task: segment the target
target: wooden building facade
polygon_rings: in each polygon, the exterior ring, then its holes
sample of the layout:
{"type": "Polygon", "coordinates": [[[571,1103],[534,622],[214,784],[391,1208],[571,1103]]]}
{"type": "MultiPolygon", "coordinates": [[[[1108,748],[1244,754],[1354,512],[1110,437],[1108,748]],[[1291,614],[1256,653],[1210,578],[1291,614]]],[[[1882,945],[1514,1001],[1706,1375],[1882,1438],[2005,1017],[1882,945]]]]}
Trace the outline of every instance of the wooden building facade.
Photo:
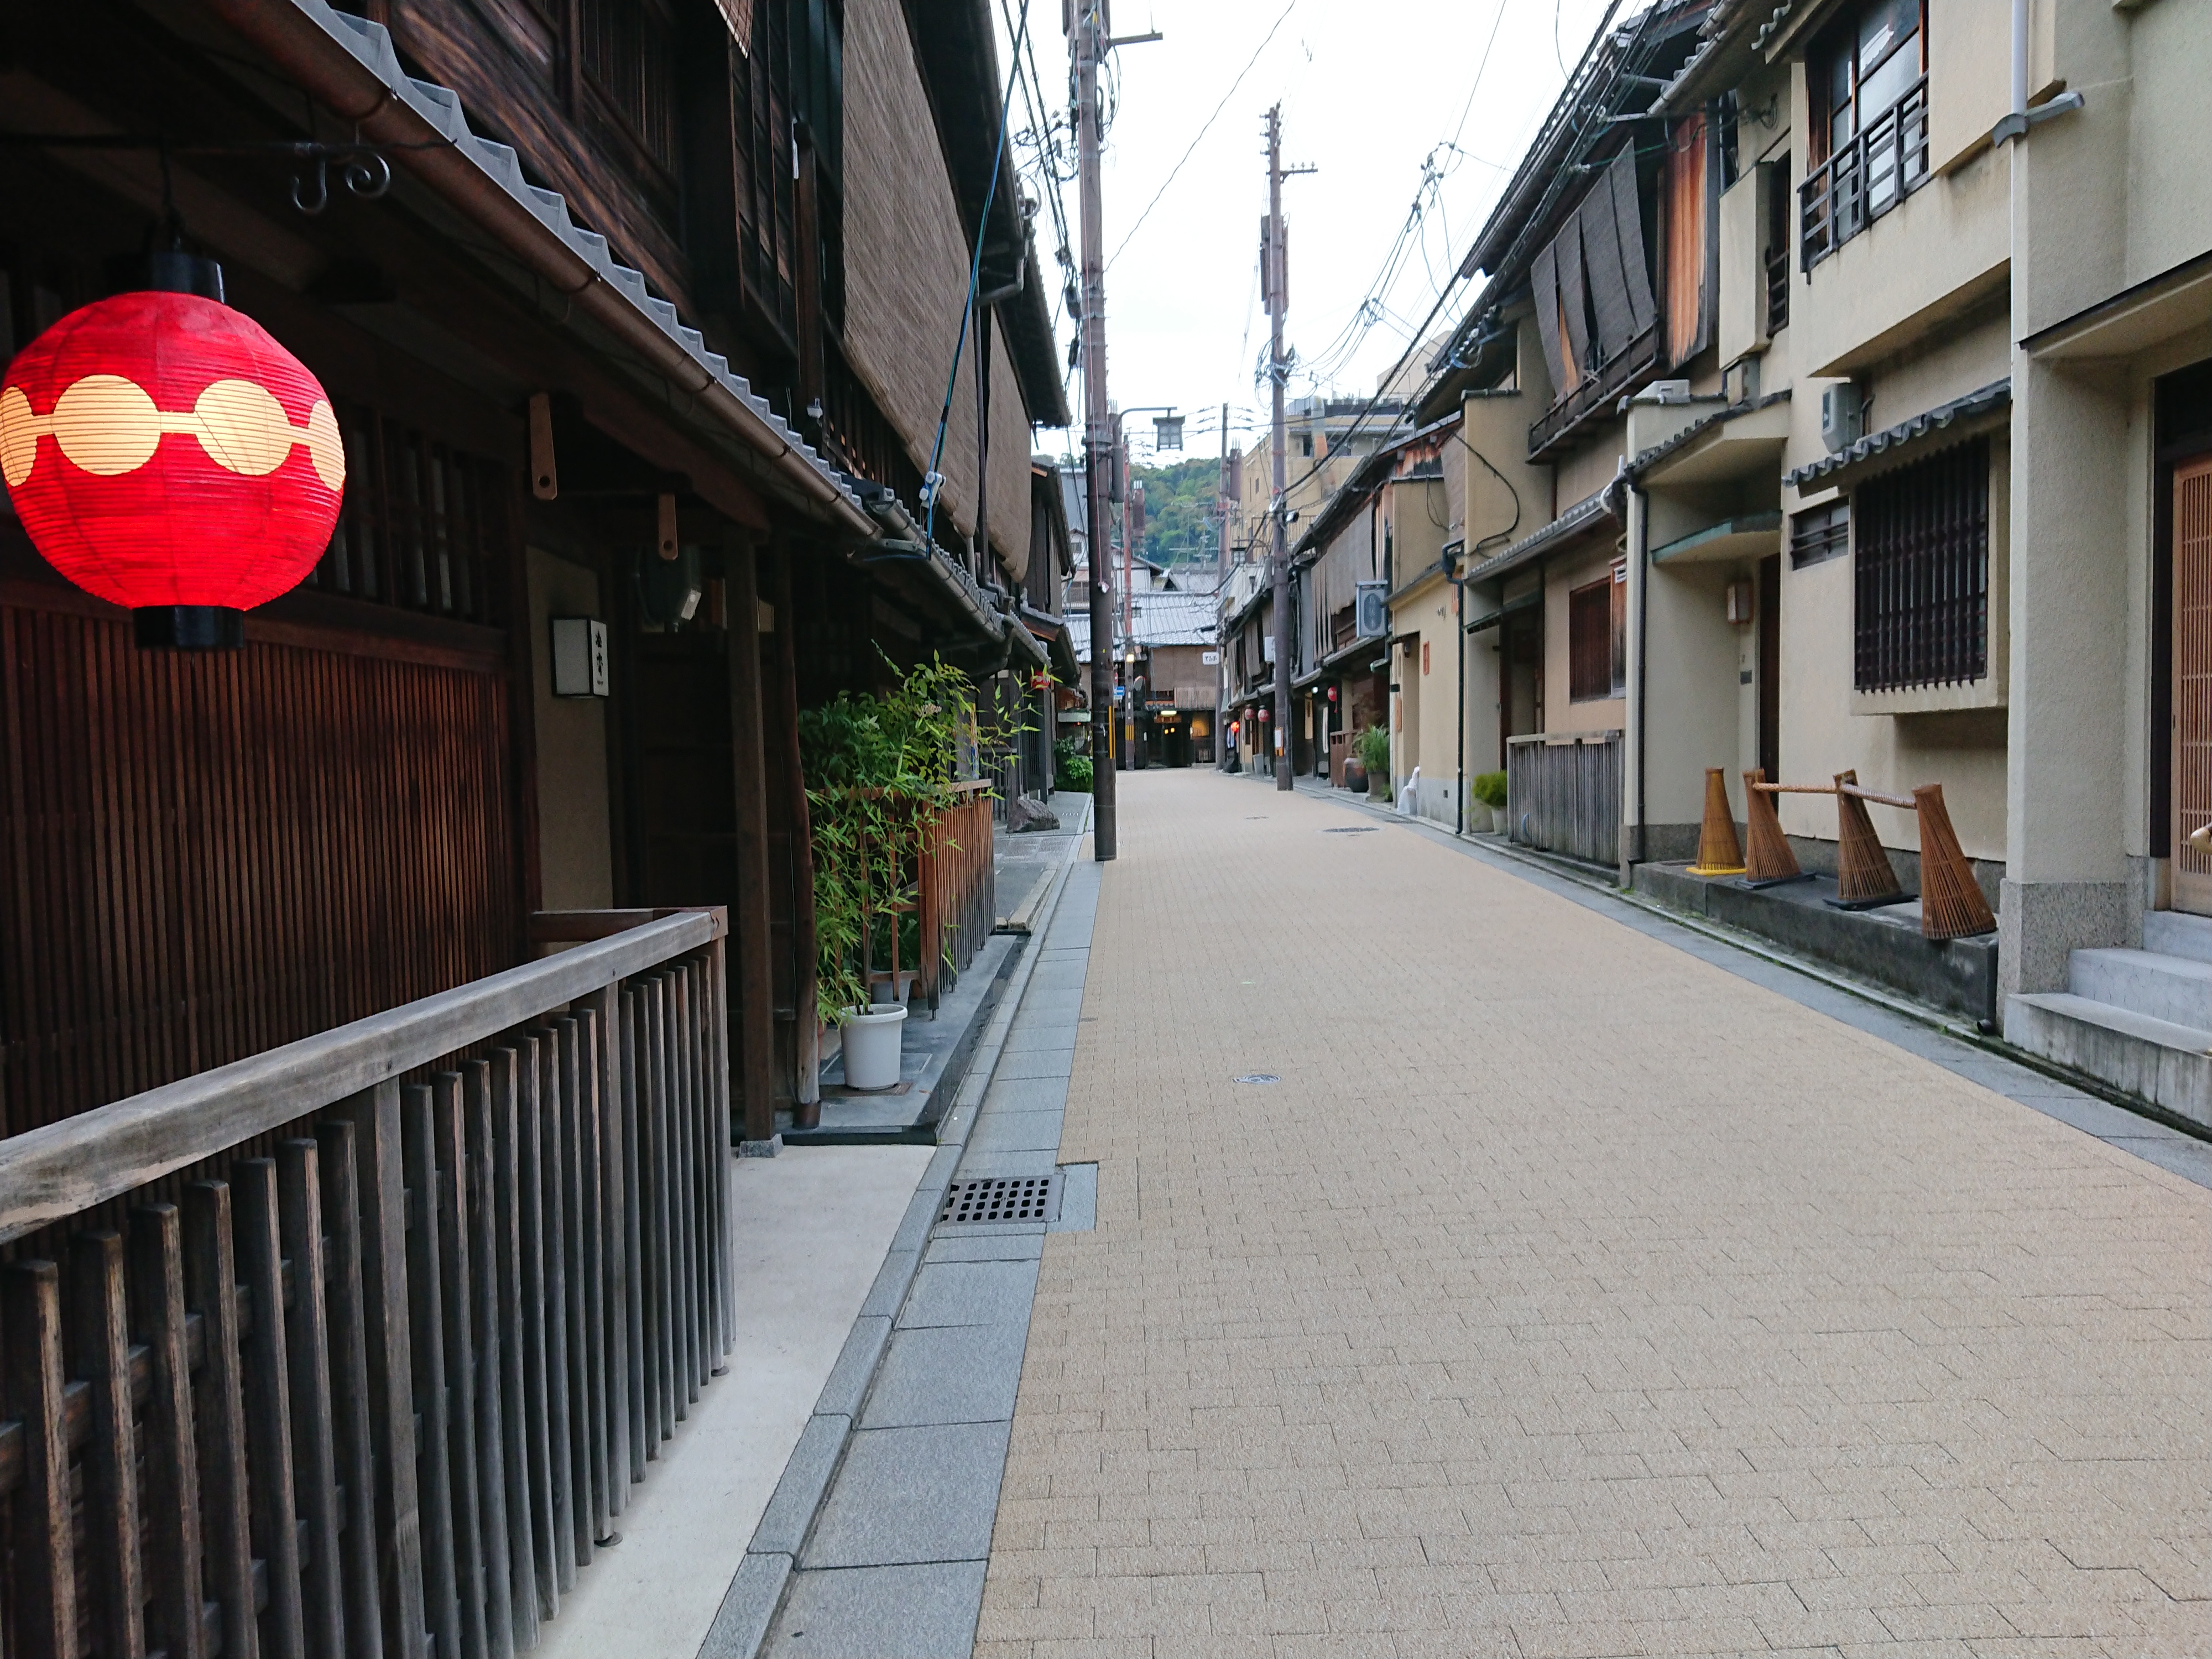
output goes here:
{"type": "Polygon", "coordinates": [[[753,1128],[810,1086],[811,949],[796,710],[933,653],[1027,685],[1044,652],[1019,619],[1033,542],[1030,425],[1066,419],[1047,303],[1015,187],[988,188],[998,70],[985,6],[927,31],[898,0],[614,0],[186,5],[96,0],[13,21],[0,176],[0,356],[82,303],[143,283],[146,254],[173,242],[221,263],[228,301],[261,322],[318,375],[341,415],[350,478],[340,528],[308,585],[252,615],[242,653],[141,653],[123,613],[64,584],[0,515],[0,1127],[14,1133],[508,967],[531,956],[533,912],[706,903],[732,907],[738,1097],[753,1128]],[[942,449],[934,548],[917,548],[921,495],[985,198],[981,286],[997,295],[971,325],[942,449]],[[605,625],[605,696],[562,696],[549,659],[554,617],[605,625]]]}
{"type": "MultiPolygon", "coordinates": [[[[818,1075],[811,845],[797,733],[800,708],[939,656],[997,698],[1048,668],[1066,534],[1038,533],[1029,429],[1068,420],[1046,296],[1017,188],[991,182],[1000,83],[987,4],[835,0],[88,0],[12,11],[0,32],[0,362],[77,307],[153,283],[176,252],[220,268],[223,298],[305,362],[336,408],[349,482],[330,546],[303,586],[247,615],[240,650],[142,650],[129,615],[64,581],[0,495],[0,1652],[477,1653],[529,1647],[744,1326],[729,1252],[731,1141],[770,1149],[779,1105],[804,1116],[818,1075]],[[941,388],[964,334],[957,396],[940,435],[941,388]]],[[[973,891],[937,896],[974,933],[973,891]]],[[[962,879],[988,881],[988,837],[962,879]]]]}

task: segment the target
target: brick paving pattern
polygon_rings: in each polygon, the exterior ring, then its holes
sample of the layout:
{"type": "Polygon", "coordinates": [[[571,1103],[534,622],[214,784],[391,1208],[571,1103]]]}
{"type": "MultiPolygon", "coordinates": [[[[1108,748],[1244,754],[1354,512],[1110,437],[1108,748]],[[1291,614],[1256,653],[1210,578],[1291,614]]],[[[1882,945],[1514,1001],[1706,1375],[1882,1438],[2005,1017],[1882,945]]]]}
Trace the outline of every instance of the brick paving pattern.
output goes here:
{"type": "Polygon", "coordinates": [[[1327,804],[1207,773],[1124,774],[1120,860],[1105,870],[1060,1160],[1098,1162],[1097,1230],[1047,1241],[978,1631],[978,1656],[1508,1655],[2204,1655],[2212,1652],[2212,1194],[1885,1043],[1412,833],[1325,834],[1362,821],[1327,804]]]}

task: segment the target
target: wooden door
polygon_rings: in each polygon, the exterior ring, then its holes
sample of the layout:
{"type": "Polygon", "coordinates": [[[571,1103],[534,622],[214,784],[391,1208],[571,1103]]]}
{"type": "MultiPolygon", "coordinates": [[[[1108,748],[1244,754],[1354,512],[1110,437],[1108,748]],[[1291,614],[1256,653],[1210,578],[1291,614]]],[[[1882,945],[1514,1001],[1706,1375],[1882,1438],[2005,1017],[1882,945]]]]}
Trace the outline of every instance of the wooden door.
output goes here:
{"type": "Polygon", "coordinates": [[[2212,454],[2184,462],[2175,468],[2172,505],[2173,656],[2172,719],[2172,894],[2175,908],[2212,915],[2212,853],[2191,848],[2187,836],[2212,822],[2212,454]]]}

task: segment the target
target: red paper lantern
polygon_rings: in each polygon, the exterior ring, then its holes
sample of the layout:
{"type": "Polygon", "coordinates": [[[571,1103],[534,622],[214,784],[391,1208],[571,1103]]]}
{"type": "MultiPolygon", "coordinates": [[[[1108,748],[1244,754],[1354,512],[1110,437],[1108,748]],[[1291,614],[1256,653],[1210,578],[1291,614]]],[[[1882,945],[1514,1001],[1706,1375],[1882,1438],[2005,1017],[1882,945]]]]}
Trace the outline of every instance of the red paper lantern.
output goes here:
{"type": "Polygon", "coordinates": [[[73,584],[136,613],[139,643],[199,647],[242,643],[242,612],[289,591],[304,579],[326,549],[342,500],[345,465],[341,434],[329,400],[312,374],[258,323],[223,304],[188,293],[150,291],[122,294],[70,313],[15,357],[0,386],[0,465],[15,509],[40,553],[73,584]]]}

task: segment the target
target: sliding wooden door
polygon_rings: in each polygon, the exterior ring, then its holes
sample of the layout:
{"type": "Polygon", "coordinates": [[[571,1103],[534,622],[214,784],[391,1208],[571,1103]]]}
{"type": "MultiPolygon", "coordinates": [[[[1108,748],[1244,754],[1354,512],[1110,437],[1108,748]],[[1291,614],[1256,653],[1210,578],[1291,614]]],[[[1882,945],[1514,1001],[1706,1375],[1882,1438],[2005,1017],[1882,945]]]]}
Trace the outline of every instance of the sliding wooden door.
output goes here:
{"type": "Polygon", "coordinates": [[[2190,847],[2189,835],[2212,822],[2212,454],[2184,462],[2175,468],[2172,500],[2173,661],[2172,712],[2172,895],[2175,908],[2212,915],[2212,853],[2190,847]]]}

